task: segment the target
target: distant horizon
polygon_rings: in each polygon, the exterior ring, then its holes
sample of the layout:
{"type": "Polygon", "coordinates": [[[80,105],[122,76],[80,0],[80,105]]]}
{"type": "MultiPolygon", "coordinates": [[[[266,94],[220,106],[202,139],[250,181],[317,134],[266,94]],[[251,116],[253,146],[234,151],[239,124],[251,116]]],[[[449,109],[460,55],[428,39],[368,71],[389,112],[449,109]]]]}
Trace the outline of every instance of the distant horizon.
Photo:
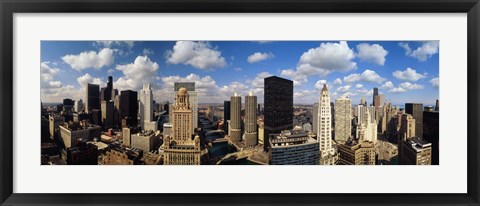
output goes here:
{"type": "Polygon", "coordinates": [[[251,41],[98,41],[42,41],[40,69],[41,77],[41,101],[54,103],[66,98],[84,100],[85,93],[84,88],[87,83],[95,83],[105,88],[107,76],[113,76],[113,86],[119,90],[131,90],[140,91],[143,83],[151,83],[155,101],[173,101],[173,82],[195,82],[200,104],[209,101],[222,103],[236,92],[243,97],[251,90],[258,98],[259,103],[263,103],[263,78],[270,76],[277,76],[294,81],[294,104],[312,104],[318,101],[319,91],[325,83],[329,88],[332,101],[342,96],[349,96],[354,104],[359,102],[363,95],[371,105],[372,91],[376,86],[381,94],[385,94],[387,104],[391,100],[394,105],[402,105],[401,101],[421,103],[425,105],[434,105],[439,96],[439,41],[302,41],[259,42],[251,41]]]}

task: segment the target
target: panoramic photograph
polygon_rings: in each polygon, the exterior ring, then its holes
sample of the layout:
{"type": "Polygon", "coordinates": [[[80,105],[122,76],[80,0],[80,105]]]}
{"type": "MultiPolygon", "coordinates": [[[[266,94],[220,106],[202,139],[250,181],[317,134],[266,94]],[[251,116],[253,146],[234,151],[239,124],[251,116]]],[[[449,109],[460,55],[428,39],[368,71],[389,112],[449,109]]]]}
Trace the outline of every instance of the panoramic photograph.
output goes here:
{"type": "Polygon", "coordinates": [[[41,126],[40,147],[41,151],[40,165],[347,165],[439,165],[439,41],[185,41],[41,41],[40,82],[41,126]]]}

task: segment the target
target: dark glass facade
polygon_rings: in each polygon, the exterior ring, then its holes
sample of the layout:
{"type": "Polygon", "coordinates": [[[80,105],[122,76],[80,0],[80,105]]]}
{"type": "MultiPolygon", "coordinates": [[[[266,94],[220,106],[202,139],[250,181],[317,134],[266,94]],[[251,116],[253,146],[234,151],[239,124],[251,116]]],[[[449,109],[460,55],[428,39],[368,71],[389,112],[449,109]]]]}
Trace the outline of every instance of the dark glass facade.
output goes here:
{"type": "Polygon", "coordinates": [[[121,117],[122,121],[125,121],[126,125],[121,125],[123,126],[132,127],[136,127],[137,125],[138,102],[137,99],[138,95],[136,91],[128,90],[124,91],[121,91],[120,102],[121,113],[121,117]]]}
{"type": "Polygon", "coordinates": [[[270,134],[280,133],[282,129],[283,130],[292,129],[293,123],[293,81],[275,76],[264,78],[264,149],[268,152],[270,145],[269,140],[270,134]]]}
{"type": "Polygon", "coordinates": [[[439,112],[435,111],[424,111],[423,114],[423,139],[427,141],[428,142],[432,143],[432,165],[438,165],[439,163],[439,112]]]}
{"type": "Polygon", "coordinates": [[[87,105],[86,103],[87,111],[89,112],[94,109],[100,109],[100,89],[99,85],[95,84],[87,84],[87,105]]]}
{"type": "Polygon", "coordinates": [[[228,133],[228,122],[226,121],[230,120],[230,101],[224,101],[224,130],[227,135],[228,133]]]}

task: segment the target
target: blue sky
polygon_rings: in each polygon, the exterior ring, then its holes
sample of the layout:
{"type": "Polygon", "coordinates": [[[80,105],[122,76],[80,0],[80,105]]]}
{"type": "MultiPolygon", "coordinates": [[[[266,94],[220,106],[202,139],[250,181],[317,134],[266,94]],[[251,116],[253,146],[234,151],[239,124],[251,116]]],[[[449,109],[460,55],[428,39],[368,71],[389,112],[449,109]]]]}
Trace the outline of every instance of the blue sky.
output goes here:
{"type": "Polygon", "coordinates": [[[400,105],[406,102],[419,102],[429,105],[434,104],[439,95],[439,41],[422,42],[374,41],[282,41],[271,42],[237,41],[121,41],[41,41],[41,98],[43,102],[60,102],[63,98],[84,99],[84,86],[88,83],[96,83],[105,86],[108,75],[114,77],[114,87],[120,90],[140,90],[143,83],[151,83],[154,90],[154,99],[158,101],[173,100],[173,83],[181,81],[195,81],[200,103],[221,102],[227,99],[235,92],[245,96],[250,90],[259,97],[259,102],[263,102],[263,78],[273,75],[280,76],[294,81],[294,103],[313,103],[318,101],[319,90],[323,84],[328,84],[333,100],[341,96],[348,96],[357,105],[363,95],[370,104],[372,87],[378,87],[381,93],[386,94],[386,99],[400,105]]]}

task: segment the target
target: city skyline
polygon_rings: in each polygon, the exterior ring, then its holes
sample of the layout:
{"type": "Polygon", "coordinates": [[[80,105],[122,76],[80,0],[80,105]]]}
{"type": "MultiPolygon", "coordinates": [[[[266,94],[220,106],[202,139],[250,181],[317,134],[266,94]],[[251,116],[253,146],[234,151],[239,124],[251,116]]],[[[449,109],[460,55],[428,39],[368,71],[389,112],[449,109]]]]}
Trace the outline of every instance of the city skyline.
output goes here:
{"type": "Polygon", "coordinates": [[[95,83],[105,88],[108,76],[113,76],[113,87],[120,91],[125,90],[140,91],[146,82],[152,85],[153,99],[157,101],[173,101],[173,82],[195,82],[199,103],[222,103],[236,92],[240,96],[247,96],[251,90],[258,98],[258,103],[263,103],[263,79],[270,76],[278,76],[294,81],[294,104],[312,104],[318,101],[318,95],[323,84],[327,84],[331,93],[332,101],[342,96],[348,96],[354,105],[359,103],[362,96],[371,101],[373,88],[378,86],[380,94],[385,94],[387,102],[391,100],[394,105],[402,105],[408,102],[417,102],[426,105],[434,105],[439,96],[438,41],[421,42],[409,41],[288,41],[272,42],[222,41],[203,42],[181,41],[158,42],[150,41],[131,42],[111,41],[43,41],[41,63],[41,102],[61,102],[63,98],[81,99],[85,101],[84,88],[87,83],[95,83]]]}

